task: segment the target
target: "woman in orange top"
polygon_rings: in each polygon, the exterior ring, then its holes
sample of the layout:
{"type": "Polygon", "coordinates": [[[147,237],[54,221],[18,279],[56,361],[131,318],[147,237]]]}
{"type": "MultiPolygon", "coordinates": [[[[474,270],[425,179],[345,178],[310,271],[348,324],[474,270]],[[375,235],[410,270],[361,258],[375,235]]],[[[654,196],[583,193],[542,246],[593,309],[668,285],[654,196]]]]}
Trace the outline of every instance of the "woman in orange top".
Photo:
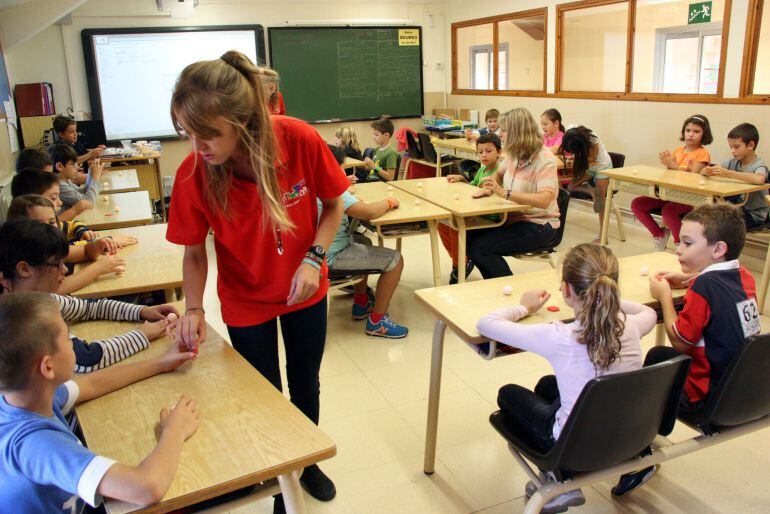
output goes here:
{"type": "MultiPolygon", "coordinates": [[[[686,119],[682,127],[680,138],[685,144],[672,152],[665,150],[659,154],[659,161],[669,169],[698,173],[710,163],[710,154],[704,146],[712,142],[713,138],[707,118],[702,115],[694,115],[686,119]]],[[[650,232],[653,236],[655,241],[655,251],[664,251],[669,238],[673,234],[675,243],[679,244],[679,233],[681,226],[681,217],[691,210],[692,206],[646,197],[638,197],[632,201],[631,208],[637,218],[650,232]],[[658,210],[661,212],[666,228],[660,227],[652,217],[651,213],[658,210]]]]}

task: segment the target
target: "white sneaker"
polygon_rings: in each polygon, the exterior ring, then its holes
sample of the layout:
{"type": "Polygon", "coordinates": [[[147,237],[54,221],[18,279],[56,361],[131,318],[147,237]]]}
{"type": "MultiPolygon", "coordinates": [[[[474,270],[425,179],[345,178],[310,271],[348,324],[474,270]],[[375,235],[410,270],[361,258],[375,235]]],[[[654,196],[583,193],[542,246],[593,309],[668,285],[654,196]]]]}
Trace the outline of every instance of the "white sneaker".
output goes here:
{"type": "Polygon", "coordinates": [[[668,228],[664,228],[664,236],[658,238],[654,238],[655,244],[655,252],[662,252],[666,251],[667,244],[671,236],[671,232],[668,228]]]}

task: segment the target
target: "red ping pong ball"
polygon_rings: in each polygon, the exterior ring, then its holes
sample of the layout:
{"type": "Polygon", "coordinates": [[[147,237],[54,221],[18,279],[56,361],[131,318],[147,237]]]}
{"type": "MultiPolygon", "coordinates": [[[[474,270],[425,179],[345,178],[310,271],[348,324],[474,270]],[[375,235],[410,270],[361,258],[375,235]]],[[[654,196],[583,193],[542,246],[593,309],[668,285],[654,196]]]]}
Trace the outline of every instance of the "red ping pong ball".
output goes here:
{"type": "Polygon", "coordinates": [[[556,312],[560,311],[560,308],[557,306],[552,305],[547,307],[547,310],[551,312],[556,312]]]}

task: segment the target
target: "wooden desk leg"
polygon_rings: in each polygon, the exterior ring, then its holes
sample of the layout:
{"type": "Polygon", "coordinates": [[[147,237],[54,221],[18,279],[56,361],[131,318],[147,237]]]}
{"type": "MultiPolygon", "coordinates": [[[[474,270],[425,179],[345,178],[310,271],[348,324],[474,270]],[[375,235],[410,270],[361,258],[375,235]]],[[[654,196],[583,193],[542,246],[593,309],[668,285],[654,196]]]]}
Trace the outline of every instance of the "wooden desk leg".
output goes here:
{"type": "Polygon", "coordinates": [[[400,252],[401,252],[402,244],[402,238],[398,237],[400,238],[396,238],[396,250],[400,252]]]}
{"type": "Polygon", "coordinates": [[[768,288],[768,284],[770,281],[770,247],[769,245],[764,264],[762,275],[760,281],[758,293],[758,306],[761,315],[763,313],[764,309],[765,298],[767,294],[768,288]]]}
{"type": "Polygon", "coordinates": [[[437,226],[438,222],[435,220],[430,220],[428,221],[430,232],[431,247],[433,270],[434,286],[438,288],[441,284],[440,267],[438,249],[438,237],[437,226]]]}
{"type": "Polygon", "coordinates": [[[441,162],[441,153],[439,149],[438,148],[436,152],[437,154],[436,175],[436,177],[441,177],[442,173],[441,162]]]}
{"type": "Polygon", "coordinates": [[[601,245],[607,245],[608,239],[608,234],[609,220],[611,211],[612,199],[612,193],[614,189],[614,180],[611,179],[609,183],[605,200],[603,221],[601,229],[600,242],[601,245]]]}
{"type": "Polygon", "coordinates": [[[455,220],[458,233],[458,283],[464,283],[467,277],[465,273],[466,267],[466,254],[467,232],[464,218],[458,216],[455,220]]]}
{"type": "Polygon", "coordinates": [[[664,323],[660,323],[656,325],[655,346],[665,346],[667,338],[667,336],[664,323]]]}
{"type": "Polygon", "coordinates": [[[306,512],[302,491],[298,478],[299,474],[298,470],[277,476],[284,502],[286,512],[290,514],[305,514],[306,512]]]}
{"type": "Polygon", "coordinates": [[[431,474],[434,472],[436,450],[441,378],[444,340],[446,329],[446,323],[440,319],[435,322],[433,335],[432,356],[431,360],[429,392],[425,450],[424,459],[424,473],[431,474]]]}
{"type": "Polygon", "coordinates": [[[167,220],[167,215],[164,200],[165,196],[162,179],[160,166],[159,163],[159,159],[154,159],[154,165],[158,190],[160,199],[162,218],[165,223],[167,220]]]}
{"type": "Polygon", "coordinates": [[[170,303],[174,302],[178,300],[176,293],[176,291],[173,287],[169,289],[165,289],[164,292],[165,299],[166,303],[170,303]]]}

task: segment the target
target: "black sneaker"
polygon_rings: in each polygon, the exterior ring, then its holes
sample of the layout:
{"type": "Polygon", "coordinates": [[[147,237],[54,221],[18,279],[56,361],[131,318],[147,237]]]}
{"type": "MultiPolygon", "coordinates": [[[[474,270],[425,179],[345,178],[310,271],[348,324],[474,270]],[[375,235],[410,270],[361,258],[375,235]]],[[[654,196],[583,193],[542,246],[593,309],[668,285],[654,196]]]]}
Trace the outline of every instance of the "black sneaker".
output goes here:
{"type": "Polygon", "coordinates": [[[625,474],[621,476],[618,483],[611,491],[612,495],[617,496],[621,496],[641,486],[649,480],[657,471],[659,466],[654,465],[635,472],[625,474]]]}
{"type": "Polygon", "coordinates": [[[318,466],[314,464],[305,468],[299,480],[303,488],[314,498],[321,501],[331,501],[336,495],[336,489],[334,483],[322,472],[318,466]]]}
{"type": "Polygon", "coordinates": [[[274,499],[273,514],[286,514],[286,511],[282,494],[278,494],[273,497],[274,499]]]}
{"type": "MultiPolygon", "coordinates": [[[[458,273],[458,269],[454,266],[450,274],[449,285],[453,285],[458,283],[459,279],[458,273]]],[[[472,261],[468,260],[466,266],[466,270],[465,274],[466,280],[474,268],[472,261]]]]}

